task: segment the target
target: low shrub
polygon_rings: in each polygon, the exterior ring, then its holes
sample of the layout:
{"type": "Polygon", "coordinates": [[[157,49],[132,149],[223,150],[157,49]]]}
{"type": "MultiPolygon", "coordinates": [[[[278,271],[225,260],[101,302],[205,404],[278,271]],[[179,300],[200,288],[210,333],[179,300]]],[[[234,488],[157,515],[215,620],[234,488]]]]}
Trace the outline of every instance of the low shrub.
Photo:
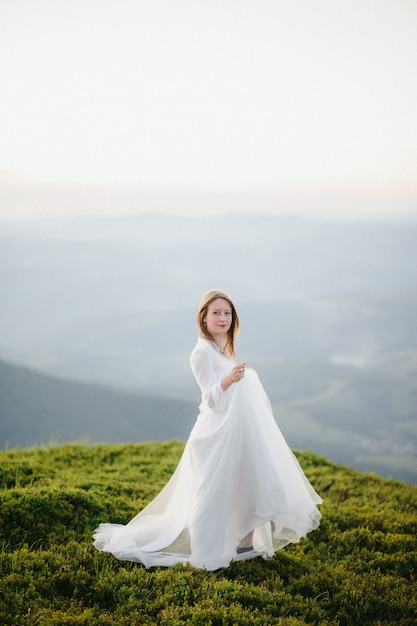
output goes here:
{"type": "Polygon", "coordinates": [[[110,555],[96,551],[92,544],[92,532],[100,522],[109,521],[125,523],[159,491],[173,471],[183,448],[180,441],[137,445],[68,445],[0,453],[1,480],[0,503],[1,570],[0,593],[0,623],[5,626],[50,625],[134,625],[138,624],[223,626],[256,625],[302,626],[314,624],[322,626],[411,626],[416,623],[417,605],[415,596],[417,551],[417,487],[340,467],[310,453],[296,453],[313,486],[324,497],[321,526],[299,543],[278,551],[272,559],[235,562],[225,569],[209,572],[182,565],[146,570],[142,565],[118,561],[110,555]]]}

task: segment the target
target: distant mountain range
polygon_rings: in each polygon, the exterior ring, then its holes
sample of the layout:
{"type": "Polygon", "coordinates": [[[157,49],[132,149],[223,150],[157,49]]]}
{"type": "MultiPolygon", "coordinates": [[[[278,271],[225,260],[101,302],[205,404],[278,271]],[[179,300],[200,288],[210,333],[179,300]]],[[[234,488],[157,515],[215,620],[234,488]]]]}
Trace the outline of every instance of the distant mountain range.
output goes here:
{"type": "Polygon", "coordinates": [[[0,221],[0,356],[4,362],[1,371],[1,445],[26,445],[56,438],[60,441],[88,437],[95,441],[138,441],[152,439],[186,438],[196,415],[200,394],[189,367],[189,356],[197,337],[195,315],[201,295],[210,288],[224,288],[236,300],[242,327],[237,343],[238,357],[256,368],[274,407],[277,420],[292,447],[312,449],[334,461],[417,484],[417,224],[314,221],[269,216],[236,214],[213,218],[184,218],[150,215],[125,217],[48,220],[0,221]],[[10,362],[35,370],[16,369],[10,362]]]}
{"type": "MultiPolygon", "coordinates": [[[[326,454],[333,460],[364,471],[373,471],[384,476],[391,476],[417,485],[415,400],[417,387],[415,377],[393,380],[391,374],[379,376],[373,372],[359,373],[348,368],[326,366],[317,361],[308,363],[284,361],[275,365],[276,376],[292,398],[280,403],[274,402],[274,414],[289,444],[294,448],[312,450],[317,453],[326,454]],[[305,396],[296,398],[290,387],[298,380],[303,380],[305,396]]],[[[191,402],[117,390],[102,386],[58,379],[0,361],[0,447],[25,447],[51,443],[85,440],[92,442],[124,442],[163,441],[174,439],[186,440],[198,413],[197,405],[191,402]]]]}
{"type": "Polygon", "coordinates": [[[150,395],[129,393],[99,386],[58,379],[0,361],[0,446],[9,448],[34,446],[49,443],[85,440],[92,442],[140,442],[154,440],[186,439],[199,410],[190,402],[160,398],[150,395]]]}

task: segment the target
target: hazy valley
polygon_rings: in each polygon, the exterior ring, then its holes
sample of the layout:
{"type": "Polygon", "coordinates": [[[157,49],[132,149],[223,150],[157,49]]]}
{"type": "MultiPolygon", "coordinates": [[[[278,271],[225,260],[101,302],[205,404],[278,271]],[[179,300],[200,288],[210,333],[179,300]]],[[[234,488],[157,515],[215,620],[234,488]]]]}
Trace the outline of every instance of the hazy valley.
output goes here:
{"type": "Polygon", "coordinates": [[[241,320],[238,355],[256,368],[273,403],[276,418],[292,447],[311,449],[335,461],[415,483],[417,435],[417,224],[405,224],[317,222],[247,215],[210,218],[135,217],[1,222],[1,273],[2,307],[0,313],[0,356],[2,360],[1,445],[11,446],[87,437],[95,441],[135,441],[155,439],[185,438],[198,412],[199,391],[189,369],[188,358],[197,336],[195,314],[201,294],[213,286],[228,290],[236,302],[241,320]],[[97,385],[81,392],[76,386],[62,391],[63,382],[43,379],[9,364],[23,365],[49,375],[97,385]],[[37,416],[37,429],[24,427],[37,416]]]}

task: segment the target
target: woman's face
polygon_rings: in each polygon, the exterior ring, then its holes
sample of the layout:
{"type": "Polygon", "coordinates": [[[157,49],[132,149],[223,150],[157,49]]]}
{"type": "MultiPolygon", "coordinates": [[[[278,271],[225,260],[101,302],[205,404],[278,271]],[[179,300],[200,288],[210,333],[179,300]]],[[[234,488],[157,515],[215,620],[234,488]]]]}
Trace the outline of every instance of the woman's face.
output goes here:
{"type": "Polygon", "coordinates": [[[232,309],[228,301],[222,298],[218,298],[212,301],[208,306],[207,313],[203,321],[205,321],[208,332],[212,335],[216,342],[220,343],[224,336],[230,328],[232,321],[232,309]]]}

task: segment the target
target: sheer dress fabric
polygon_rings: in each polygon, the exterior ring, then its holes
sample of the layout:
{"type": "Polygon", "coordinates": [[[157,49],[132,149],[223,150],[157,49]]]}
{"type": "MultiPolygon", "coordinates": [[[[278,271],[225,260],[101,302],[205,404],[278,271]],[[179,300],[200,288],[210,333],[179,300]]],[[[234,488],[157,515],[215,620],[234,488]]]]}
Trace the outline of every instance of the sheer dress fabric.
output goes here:
{"type": "Polygon", "coordinates": [[[224,391],[219,382],[230,373],[235,361],[221,353],[214,342],[200,338],[191,355],[191,367],[202,392],[200,411],[174,474],[156,498],[127,524],[100,524],[93,535],[96,549],[112,553],[117,559],[140,562],[147,566],[169,566],[181,562],[209,570],[227,567],[231,561],[251,558],[261,555],[266,558],[287,544],[297,542],[309,532],[318,527],[321,516],[317,506],[322,501],[309,482],[275,422],[269,400],[255,371],[248,367],[243,378],[224,391]],[[238,542],[253,530],[253,550],[241,554],[237,553],[238,542]]]}

